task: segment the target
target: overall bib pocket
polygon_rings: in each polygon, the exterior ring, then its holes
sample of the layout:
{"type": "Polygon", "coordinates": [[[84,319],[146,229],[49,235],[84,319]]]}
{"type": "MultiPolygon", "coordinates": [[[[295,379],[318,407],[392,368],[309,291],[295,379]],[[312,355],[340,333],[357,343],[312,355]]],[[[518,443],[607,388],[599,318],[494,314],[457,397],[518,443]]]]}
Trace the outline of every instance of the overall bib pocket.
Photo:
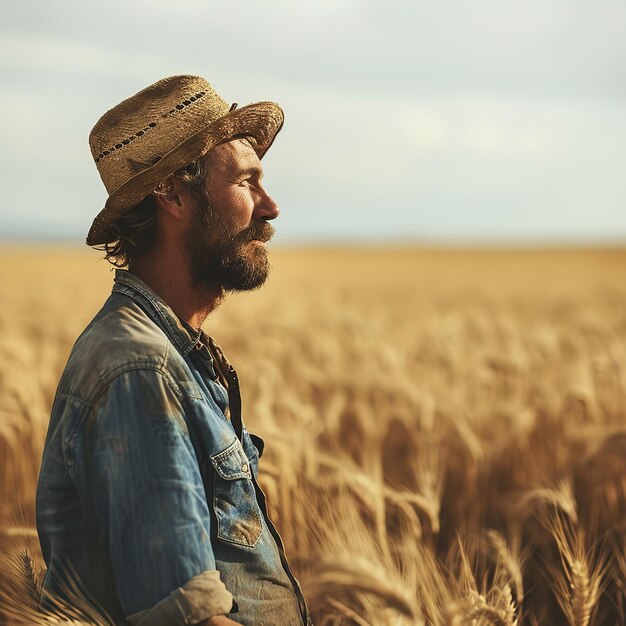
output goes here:
{"type": "Polygon", "coordinates": [[[213,507],[217,521],[217,537],[224,541],[244,546],[251,547],[257,543],[262,531],[262,522],[253,482],[250,462],[239,441],[235,441],[222,451],[210,456],[215,472],[213,507]]]}

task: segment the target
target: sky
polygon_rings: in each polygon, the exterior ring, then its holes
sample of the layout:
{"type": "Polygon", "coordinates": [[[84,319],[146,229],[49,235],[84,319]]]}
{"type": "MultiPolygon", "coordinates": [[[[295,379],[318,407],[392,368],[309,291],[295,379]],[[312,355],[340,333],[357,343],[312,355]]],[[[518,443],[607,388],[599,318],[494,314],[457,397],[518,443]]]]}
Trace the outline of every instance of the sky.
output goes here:
{"type": "Polygon", "coordinates": [[[204,76],[228,102],[277,101],[285,111],[285,125],[264,160],[266,187],[281,207],[275,241],[282,243],[407,243],[514,244],[541,243],[626,244],[626,3],[622,0],[222,0],[109,0],[105,3],[82,0],[3,1],[0,10],[0,240],[51,239],[81,242],[107,197],[90,154],[86,137],[104,111],[164,76],[189,73],[204,76]]]}

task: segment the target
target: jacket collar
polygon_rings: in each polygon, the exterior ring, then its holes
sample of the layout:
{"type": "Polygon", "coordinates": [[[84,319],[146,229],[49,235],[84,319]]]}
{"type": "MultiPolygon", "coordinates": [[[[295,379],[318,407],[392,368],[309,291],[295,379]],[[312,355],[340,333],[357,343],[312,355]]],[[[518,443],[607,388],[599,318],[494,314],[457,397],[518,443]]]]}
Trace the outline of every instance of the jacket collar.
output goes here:
{"type": "Polygon", "coordinates": [[[117,269],[115,273],[114,284],[112,292],[122,293],[132,298],[166,334],[170,340],[181,354],[185,356],[195,347],[202,338],[203,332],[194,330],[191,326],[179,319],[167,303],[159,296],[144,282],[128,270],[117,269]]]}

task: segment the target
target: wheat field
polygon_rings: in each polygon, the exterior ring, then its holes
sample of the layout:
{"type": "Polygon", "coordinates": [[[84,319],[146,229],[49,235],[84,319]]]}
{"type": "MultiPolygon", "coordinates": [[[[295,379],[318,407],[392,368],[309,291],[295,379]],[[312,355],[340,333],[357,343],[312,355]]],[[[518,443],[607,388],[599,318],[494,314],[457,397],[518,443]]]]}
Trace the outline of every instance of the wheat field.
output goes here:
{"type": "MultiPolygon", "coordinates": [[[[337,249],[273,249],[273,275],[262,291],[230,297],[204,324],[240,373],[246,426],[267,440],[260,468],[261,483],[317,626],[362,625],[400,625],[625,624],[626,606],[626,250],[535,250],[337,249]]],[[[107,622],[63,606],[55,616],[38,613],[36,599],[43,566],[33,528],[35,484],[49,413],[57,382],[74,340],[108,296],[113,278],[106,263],[94,251],[49,246],[7,248],[0,250],[0,607],[2,624],[82,624],[107,622]]]]}

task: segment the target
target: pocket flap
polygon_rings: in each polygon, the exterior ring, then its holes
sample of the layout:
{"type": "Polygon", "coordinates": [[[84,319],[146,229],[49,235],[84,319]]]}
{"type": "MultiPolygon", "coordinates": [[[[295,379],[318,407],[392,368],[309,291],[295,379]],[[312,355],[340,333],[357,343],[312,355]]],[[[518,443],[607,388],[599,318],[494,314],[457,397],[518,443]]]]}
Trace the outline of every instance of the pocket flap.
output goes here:
{"type": "Polygon", "coordinates": [[[251,478],[251,474],[250,463],[240,443],[237,439],[223,451],[210,456],[211,461],[216,470],[221,477],[227,480],[232,480],[240,478],[251,478]]]}

